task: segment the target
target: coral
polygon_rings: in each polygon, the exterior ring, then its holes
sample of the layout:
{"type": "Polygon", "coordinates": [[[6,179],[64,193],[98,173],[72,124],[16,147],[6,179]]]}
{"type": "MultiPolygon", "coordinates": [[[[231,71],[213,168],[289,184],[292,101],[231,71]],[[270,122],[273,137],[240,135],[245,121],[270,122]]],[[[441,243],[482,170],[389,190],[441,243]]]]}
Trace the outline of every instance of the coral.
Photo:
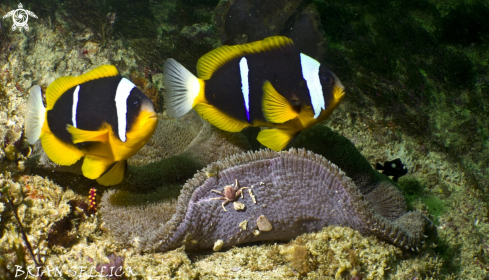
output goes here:
{"type": "Polygon", "coordinates": [[[127,279],[127,277],[123,274],[124,270],[123,266],[124,260],[122,257],[116,255],[116,254],[113,253],[107,258],[111,261],[108,263],[98,264],[96,267],[96,271],[100,273],[100,275],[104,276],[108,279],[127,279]]]}
{"type": "Polygon", "coordinates": [[[432,279],[439,279],[442,273],[443,260],[436,256],[434,257],[428,254],[422,254],[417,260],[413,261],[401,261],[397,264],[399,268],[397,272],[390,275],[389,279],[428,279],[429,276],[432,279]]]}
{"type": "Polygon", "coordinates": [[[2,256],[0,256],[0,280],[11,280],[17,277],[21,276],[17,271],[19,267],[21,271],[26,271],[27,263],[25,257],[24,248],[20,240],[21,239],[17,239],[12,242],[11,251],[13,251],[13,257],[14,261],[8,261],[2,256]]]}
{"type": "Polygon", "coordinates": [[[278,153],[262,150],[235,155],[212,164],[194,176],[183,188],[177,204],[162,202],[146,207],[124,207],[112,205],[108,198],[112,193],[104,195],[101,212],[108,229],[117,239],[126,244],[132,244],[136,238],[140,250],[170,250],[185,244],[187,249],[201,249],[212,248],[217,240],[223,240],[223,248],[228,248],[236,244],[266,240],[288,240],[304,232],[318,231],[325,225],[340,225],[353,227],[365,234],[376,235],[404,248],[417,248],[430,224],[421,214],[415,212],[405,213],[405,203],[395,187],[383,184],[377,185],[363,197],[359,188],[334,165],[320,156],[303,150],[293,150],[278,153]],[[247,205],[244,210],[222,210],[221,202],[212,199],[218,197],[213,191],[235,183],[244,191],[238,202],[247,205]],[[216,169],[220,170],[218,174],[208,177],[205,173],[216,169]],[[164,216],[156,221],[152,220],[147,224],[147,217],[164,216]],[[161,214],[165,209],[170,212],[161,214]],[[205,226],[212,223],[213,227],[205,226]],[[243,226],[242,221],[248,222],[243,226]]]}
{"type": "Polygon", "coordinates": [[[48,246],[59,246],[68,247],[69,243],[76,239],[78,235],[78,228],[80,224],[84,222],[90,214],[89,205],[83,201],[77,200],[71,200],[66,203],[70,206],[70,212],[66,216],[52,224],[49,230],[47,237],[48,242],[48,246]]]}

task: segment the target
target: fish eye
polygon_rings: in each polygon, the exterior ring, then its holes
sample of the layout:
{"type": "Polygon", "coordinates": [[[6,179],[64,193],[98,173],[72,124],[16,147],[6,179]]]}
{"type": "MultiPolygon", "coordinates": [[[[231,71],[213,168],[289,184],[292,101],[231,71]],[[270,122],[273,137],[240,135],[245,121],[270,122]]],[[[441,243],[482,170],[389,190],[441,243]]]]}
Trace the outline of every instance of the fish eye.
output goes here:
{"type": "Polygon", "coordinates": [[[328,75],[321,75],[321,80],[325,83],[323,84],[329,87],[333,85],[334,81],[333,77],[332,77],[328,75]]]}
{"type": "Polygon", "coordinates": [[[139,102],[140,101],[136,100],[134,101],[130,104],[130,105],[132,109],[134,109],[138,107],[139,103],[139,102]]]}

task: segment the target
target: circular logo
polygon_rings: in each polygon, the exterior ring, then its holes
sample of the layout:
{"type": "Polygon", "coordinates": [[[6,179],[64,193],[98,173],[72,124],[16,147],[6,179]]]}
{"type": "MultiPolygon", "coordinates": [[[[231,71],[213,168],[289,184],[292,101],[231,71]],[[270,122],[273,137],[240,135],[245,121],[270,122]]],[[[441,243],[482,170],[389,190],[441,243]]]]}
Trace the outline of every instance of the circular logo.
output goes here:
{"type": "Polygon", "coordinates": [[[22,27],[26,25],[28,21],[28,16],[27,12],[23,9],[17,9],[14,14],[13,17],[14,24],[15,24],[18,26],[22,26],[22,27]]]}

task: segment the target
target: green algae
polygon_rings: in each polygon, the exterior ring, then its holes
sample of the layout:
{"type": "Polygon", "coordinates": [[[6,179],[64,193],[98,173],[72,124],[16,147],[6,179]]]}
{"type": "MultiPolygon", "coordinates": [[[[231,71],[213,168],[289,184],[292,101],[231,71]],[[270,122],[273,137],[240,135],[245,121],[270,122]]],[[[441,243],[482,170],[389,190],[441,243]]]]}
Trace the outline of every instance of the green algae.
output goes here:
{"type": "Polygon", "coordinates": [[[427,205],[429,213],[434,216],[438,217],[443,213],[446,211],[446,203],[442,200],[439,198],[435,196],[429,196],[427,197],[421,198],[423,202],[427,205]]]}
{"type": "Polygon", "coordinates": [[[421,200],[426,206],[429,214],[433,217],[433,221],[437,226],[439,223],[438,219],[447,209],[446,202],[441,199],[435,195],[431,194],[427,189],[427,186],[425,185],[419,180],[411,176],[406,176],[400,178],[398,183],[402,192],[406,200],[408,210],[413,210],[415,203],[421,200]]]}
{"type": "Polygon", "coordinates": [[[426,189],[426,186],[423,186],[421,182],[415,178],[414,178],[410,176],[404,176],[406,177],[401,177],[398,182],[399,185],[406,199],[406,203],[409,210],[410,210],[414,209],[413,204],[413,202],[417,200],[421,197],[422,197],[426,189]]]}

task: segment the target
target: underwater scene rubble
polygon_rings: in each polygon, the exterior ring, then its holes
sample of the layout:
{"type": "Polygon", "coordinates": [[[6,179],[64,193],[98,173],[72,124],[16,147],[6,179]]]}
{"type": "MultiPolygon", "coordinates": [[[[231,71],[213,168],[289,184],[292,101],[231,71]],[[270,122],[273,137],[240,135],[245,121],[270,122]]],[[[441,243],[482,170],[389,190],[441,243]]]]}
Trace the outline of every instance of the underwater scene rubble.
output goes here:
{"type": "Polygon", "coordinates": [[[388,279],[489,279],[489,3],[485,1],[438,0],[396,1],[274,0],[236,0],[94,1],[47,0],[24,3],[22,9],[32,12],[28,19],[28,28],[18,27],[9,12],[20,8],[18,1],[0,1],[0,219],[0,279],[388,279]],[[277,34],[293,39],[296,48],[327,66],[344,85],[345,97],[327,120],[301,132],[286,150],[279,152],[268,151],[256,140],[259,129],[251,128],[238,132],[227,132],[210,124],[193,111],[177,119],[169,117],[163,65],[171,57],[195,74],[198,59],[213,49],[258,41],[277,34]],[[25,137],[26,104],[31,86],[40,85],[42,92],[59,77],[78,76],[103,65],[113,65],[152,101],[159,121],[153,136],[137,154],[129,158],[124,182],[109,188],[83,176],[81,161],[71,166],[58,165],[47,156],[39,142],[30,146],[25,137]],[[219,238],[208,228],[214,228],[230,238],[219,238]],[[275,180],[274,172],[285,175],[275,180]]]}

